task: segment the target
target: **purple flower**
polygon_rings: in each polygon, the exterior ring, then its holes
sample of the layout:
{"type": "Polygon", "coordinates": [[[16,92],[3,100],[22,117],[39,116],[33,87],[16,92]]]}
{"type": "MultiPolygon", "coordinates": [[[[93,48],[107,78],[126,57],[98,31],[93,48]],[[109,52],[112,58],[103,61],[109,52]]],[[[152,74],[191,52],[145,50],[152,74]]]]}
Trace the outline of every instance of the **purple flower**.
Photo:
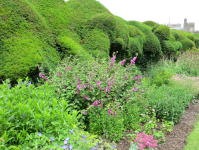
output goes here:
{"type": "Polygon", "coordinates": [[[80,135],[84,138],[87,138],[83,135],[80,135]]]}
{"type": "Polygon", "coordinates": [[[99,81],[97,81],[97,85],[100,85],[102,83],[99,81]]]}
{"type": "Polygon", "coordinates": [[[72,130],[68,133],[73,133],[75,131],[72,130]]]}
{"type": "Polygon", "coordinates": [[[39,132],[38,135],[39,136],[43,135],[39,132]]]}
{"type": "Polygon", "coordinates": [[[58,146],[56,143],[55,146],[58,146]]]}
{"type": "Polygon", "coordinates": [[[62,73],[58,73],[57,76],[60,76],[61,74],[62,73]]]}
{"type": "Polygon", "coordinates": [[[73,149],[72,145],[69,145],[69,149],[72,150],[73,149]]]}
{"type": "Polygon", "coordinates": [[[52,150],[54,149],[49,149],[52,150]]]}
{"type": "Polygon", "coordinates": [[[113,145],[112,146],[115,150],[115,146],[113,145]]]}
{"type": "Polygon", "coordinates": [[[86,143],[87,143],[87,141],[83,141],[86,143]]]}
{"type": "Polygon", "coordinates": [[[51,137],[49,138],[53,141],[55,140],[51,137]]]}
{"type": "Polygon", "coordinates": [[[61,148],[66,149],[69,147],[66,145],[63,146],[61,146],[61,148]]]}

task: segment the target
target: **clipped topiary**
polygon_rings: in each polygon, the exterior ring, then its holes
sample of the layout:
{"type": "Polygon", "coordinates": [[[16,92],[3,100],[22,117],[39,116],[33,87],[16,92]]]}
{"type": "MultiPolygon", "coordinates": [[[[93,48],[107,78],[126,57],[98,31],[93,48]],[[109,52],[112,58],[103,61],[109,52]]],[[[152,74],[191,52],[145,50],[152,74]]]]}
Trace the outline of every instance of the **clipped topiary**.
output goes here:
{"type": "Polygon", "coordinates": [[[155,26],[157,23],[153,21],[147,21],[143,22],[143,23],[151,27],[155,26]]]}
{"type": "Polygon", "coordinates": [[[154,32],[156,36],[157,36],[159,40],[169,40],[170,34],[170,28],[168,26],[164,25],[160,25],[154,32]]]}

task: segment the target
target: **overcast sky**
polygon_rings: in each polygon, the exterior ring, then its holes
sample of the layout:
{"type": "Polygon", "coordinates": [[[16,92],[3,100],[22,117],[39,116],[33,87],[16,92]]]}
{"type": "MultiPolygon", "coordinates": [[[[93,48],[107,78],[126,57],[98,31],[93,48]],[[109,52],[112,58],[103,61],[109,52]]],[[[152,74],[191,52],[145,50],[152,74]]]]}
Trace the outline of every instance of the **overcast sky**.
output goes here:
{"type": "Polygon", "coordinates": [[[197,1],[198,0],[145,0],[96,0],[98,1],[102,4],[113,14],[117,16],[119,16],[126,20],[134,20],[142,22],[149,20],[151,20],[161,24],[168,23],[169,23],[169,17],[170,19],[170,23],[174,24],[179,23],[183,26],[184,20],[186,16],[188,22],[195,22],[195,30],[199,30],[199,16],[198,18],[199,10],[199,5],[197,1]]]}

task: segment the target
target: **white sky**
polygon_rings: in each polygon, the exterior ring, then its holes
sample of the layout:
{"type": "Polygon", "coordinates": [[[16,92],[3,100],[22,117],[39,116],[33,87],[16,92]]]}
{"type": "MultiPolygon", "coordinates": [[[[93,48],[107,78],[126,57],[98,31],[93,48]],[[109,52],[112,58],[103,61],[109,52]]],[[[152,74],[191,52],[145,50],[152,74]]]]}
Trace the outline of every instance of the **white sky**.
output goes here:
{"type": "Polygon", "coordinates": [[[184,18],[186,17],[188,22],[195,22],[195,30],[199,30],[199,16],[198,18],[199,10],[199,5],[197,0],[145,0],[96,0],[98,1],[106,7],[111,13],[124,19],[128,21],[129,20],[134,20],[142,22],[149,20],[151,20],[161,24],[168,23],[170,17],[170,23],[174,24],[180,23],[183,28],[184,18]]]}
{"type": "MultiPolygon", "coordinates": [[[[149,20],[151,20],[161,24],[165,24],[169,23],[169,17],[170,19],[170,23],[175,24],[180,23],[182,28],[183,26],[184,20],[186,17],[188,22],[195,22],[195,30],[199,30],[199,16],[198,18],[199,10],[199,5],[197,1],[198,0],[145,0],[96,0],[98,1],[106,7],[111,13],[124,19],[128,21],[129,20],[134,20],[142,22],[149,20]]],[[[67,1],[69,0],[64,0],[67,1]]]]}

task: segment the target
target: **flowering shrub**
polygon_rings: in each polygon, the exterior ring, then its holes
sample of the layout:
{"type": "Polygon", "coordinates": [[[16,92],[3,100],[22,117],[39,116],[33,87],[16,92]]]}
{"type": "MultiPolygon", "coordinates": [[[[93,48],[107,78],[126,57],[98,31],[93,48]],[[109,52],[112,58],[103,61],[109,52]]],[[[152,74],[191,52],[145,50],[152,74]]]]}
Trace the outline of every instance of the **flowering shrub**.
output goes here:
{"type": "Polygon", "coordinates": [[[103,59],[99,60],[98,58],[94,60],[94,59],[87,60],[82,58],[82,61],[79,61],[78,57],[82,57],[79,55],[73,58],[69,57],[62,61],[54,72],[51,72],[48,79],[44,74],[40,74],[41,77],[52,84],[53,84],[56,89],[57,93],[67,101],[68,101],[71,108],[72,109],[82,110],[86,108],[97,99],[100,100],[106,100],[107,104],[111,100],[116,99],[116,95],[123,95],[119,99],[125,100],[126,96],[123,94],[127,91],[132,93],[138,91],[138,85],[134,83],[138,82],[140,73],[134,65],[136,58],[135,56],[131,61],[129,66],[123,67],[125,62],[124,60],[120,63],[116,63],[116,56],[113,56],[110,61],[103,59]]]}
{"type": "Polygon", "coordinates": [[[137,137],[134,142],[138,142],[138,143],[140,150],[144,149],[145,148],[155,148],[153,147],[158,146],[158,141],[153,139],[153,136],[152,135],[148,135],[143,132],[138,134],[137,133],[137,137]]]}
{"type": "Polygon", "coordinates": [[[108,140],[110,141],[114,141],[118,142],[122,137],[123,131],[124,130],[123,117],[120,111],[118,106],[111,106],[103,107],[103,102],[102,100],[99,108],[98,103],[98,102],[97,99],[89,109],[87,113],[89,121],[88,129],[90,133],[94,134],[103,135],[102,137],[104,137],[108,140]]]}

